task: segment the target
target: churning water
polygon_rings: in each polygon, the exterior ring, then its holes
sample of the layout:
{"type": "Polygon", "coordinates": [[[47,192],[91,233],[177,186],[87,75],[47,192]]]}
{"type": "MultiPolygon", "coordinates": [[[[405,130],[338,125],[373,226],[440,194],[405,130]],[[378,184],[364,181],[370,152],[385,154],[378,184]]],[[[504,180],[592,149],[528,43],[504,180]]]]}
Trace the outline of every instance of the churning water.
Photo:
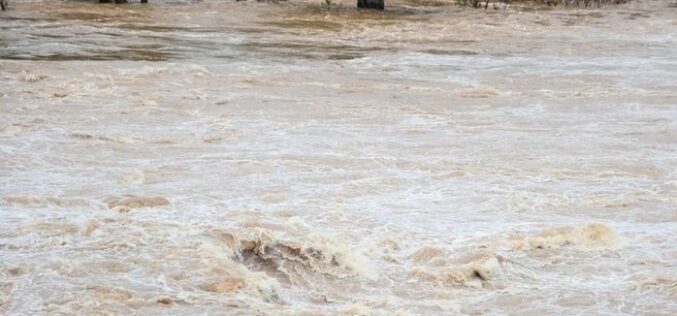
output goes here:
{"type": "Polygon", "coordinates": [[[564,315],[677,315],[677,8],[672,1],[638,0],[625,5],[595,9],[524,10],[515,7],[501,10],[462,9],[443,2],[390,0],[386,12],[359,11],[347,0],[326,11],[314,0],[271,3],[222,1],[152,2],[147,5],[106,5],[84,1],[12,1],[10,11],[0,12],[0,314],[9,315],[132,315],[442,315],[475,314],[564,315]]]}

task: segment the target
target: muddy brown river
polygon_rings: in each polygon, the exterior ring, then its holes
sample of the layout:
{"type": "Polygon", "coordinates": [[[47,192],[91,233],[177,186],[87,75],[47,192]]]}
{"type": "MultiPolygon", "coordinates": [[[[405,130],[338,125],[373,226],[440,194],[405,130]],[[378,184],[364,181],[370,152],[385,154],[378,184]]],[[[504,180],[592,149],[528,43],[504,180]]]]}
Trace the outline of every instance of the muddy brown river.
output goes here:
{"type": "Polygon", "coordinates": [[[340,1],[328,10],[317,0],[279,2],[233,1],[153,1],[146,5],[99,4],[94,1],[13,1],[8,11],[0,12],[0,315],[673,315],[677,314],[677,6],[673,0],[638,0],[615,7],[589,8],[474,10],[439,1],[388,1],[386,12],[356,10],[354,1],[340,1]]]}

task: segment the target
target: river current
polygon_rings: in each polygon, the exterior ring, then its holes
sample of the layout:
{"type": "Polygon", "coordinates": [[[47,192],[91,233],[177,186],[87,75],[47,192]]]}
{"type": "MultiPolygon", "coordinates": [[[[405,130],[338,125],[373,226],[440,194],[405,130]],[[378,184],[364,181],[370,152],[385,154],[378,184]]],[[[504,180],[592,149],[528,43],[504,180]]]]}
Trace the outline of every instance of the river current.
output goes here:
{"type": "Polygon", "coordinates": [[[315,0],[279,2],[233,1],[156,1],[120,5],[83,1],[16,1],[0,15],[0,315],[676,315],[677,307],[677,4],[667,0],[638,0],[619,6],[586,9],[513,7],[484,10],[461,8],[442,1],[388,0],[386,12],[356,10],[354,1],[337,1],[328,9],[315,0]]]}

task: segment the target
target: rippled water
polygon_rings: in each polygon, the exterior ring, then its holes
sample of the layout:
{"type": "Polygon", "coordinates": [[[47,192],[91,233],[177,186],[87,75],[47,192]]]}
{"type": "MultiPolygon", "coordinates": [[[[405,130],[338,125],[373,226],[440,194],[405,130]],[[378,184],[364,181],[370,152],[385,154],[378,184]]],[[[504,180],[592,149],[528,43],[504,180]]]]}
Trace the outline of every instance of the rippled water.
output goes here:
{"type": "Polygon", "coordinates": [[[343,315],[454,315],[458,314],[581,315],[677,315],[677,8],[672,1],[638,1],[618,7],[582,10],[471,10],[434,2],[389,1],[387,12],[356,11],[350,0],[327,12],[317,1],[261,2],[152,2],[148,5],[105,5],[82,1],[12,1],[10,11],[0,12],[0,314],[343,315]]]}

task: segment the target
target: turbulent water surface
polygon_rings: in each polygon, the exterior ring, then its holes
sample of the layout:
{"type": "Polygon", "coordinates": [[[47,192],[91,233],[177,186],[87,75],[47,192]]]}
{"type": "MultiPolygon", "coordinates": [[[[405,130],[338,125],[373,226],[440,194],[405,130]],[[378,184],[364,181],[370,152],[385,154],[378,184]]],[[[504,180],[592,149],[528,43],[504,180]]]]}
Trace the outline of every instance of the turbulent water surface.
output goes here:
{"type": "Polygon", "coordinates": [[[248,1],[152,2],[148,4],[101,5],[93,1],[12,1],[10,11],[0,12],[0,314],[243,315],[454,315],[458,314],[581,315],[676,315],[677,307],[677,7],[673,1],[639,1],[603,9],[507,10],[472,10],[432,1],[389,1],[386,12],[357,11],[349,0],[327,11],[315,0],[269,3],[248,1]]]}

